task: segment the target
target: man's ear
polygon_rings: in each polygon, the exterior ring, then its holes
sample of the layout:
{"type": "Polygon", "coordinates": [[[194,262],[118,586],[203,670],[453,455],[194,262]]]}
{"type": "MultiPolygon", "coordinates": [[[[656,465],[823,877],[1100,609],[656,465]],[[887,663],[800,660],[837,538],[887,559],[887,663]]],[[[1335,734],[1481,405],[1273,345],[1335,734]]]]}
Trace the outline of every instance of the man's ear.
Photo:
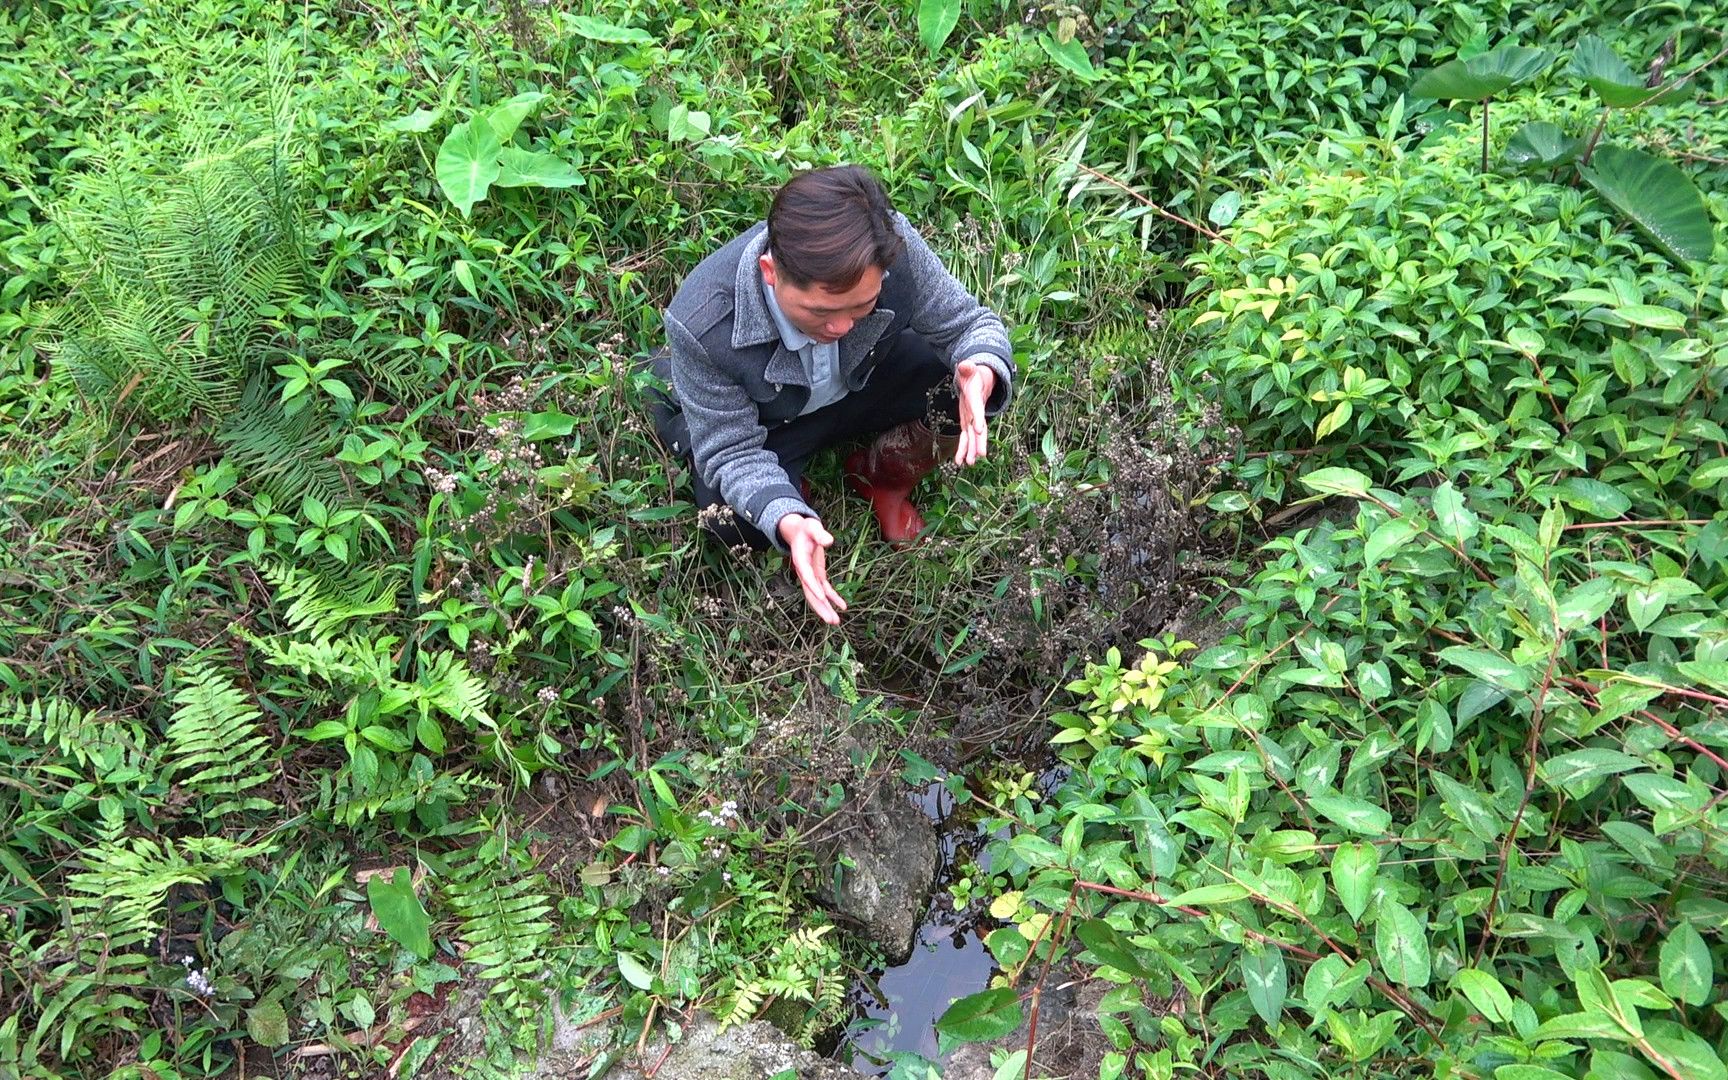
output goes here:
{"type": "Polygon", "coordinates": [[[766,252],[759,256],[759,267],[765,284],[771,288],[775,287],[776,283],[772,255],[766,252]]]}

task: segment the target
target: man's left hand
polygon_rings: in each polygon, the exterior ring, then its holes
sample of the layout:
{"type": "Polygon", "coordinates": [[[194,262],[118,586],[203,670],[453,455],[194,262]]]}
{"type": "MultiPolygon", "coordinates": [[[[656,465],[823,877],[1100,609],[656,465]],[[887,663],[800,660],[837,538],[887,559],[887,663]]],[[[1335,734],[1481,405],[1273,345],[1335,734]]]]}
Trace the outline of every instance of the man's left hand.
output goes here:
{"type": "Polygon", "coordinates": [[[961,429],[954,464],[961,466],[969,466],[986,457],[988,441],[986,417],[986,405],[994,389],[996,377],[994,371],[986,365],[965,360],[957,365],[955,375],[961,429]]]}

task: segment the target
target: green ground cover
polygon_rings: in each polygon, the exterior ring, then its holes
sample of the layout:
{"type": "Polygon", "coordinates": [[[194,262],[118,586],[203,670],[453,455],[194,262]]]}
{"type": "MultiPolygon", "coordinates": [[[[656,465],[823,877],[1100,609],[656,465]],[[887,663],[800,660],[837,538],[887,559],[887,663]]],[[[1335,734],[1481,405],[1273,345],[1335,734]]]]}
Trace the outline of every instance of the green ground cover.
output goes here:
{"type": "MultiPolygon", "coordinates": [[[[1718,3],[1101,3],[607,4],[67,0],[0,10],[0,331],[0,1075],[502,1074],[533,1055],[552,1003],[619,1022],[619,1048],[698,1007],[814,1040],[848,1014],[847,987],[878,959],[822,908],[822,842],[842,833],[864,792],[939,776],[998,839],[956,898],[993,914],[997,984],[942,1021],[945,1040],[985,1040],[1021,1023],[1058,962],[1088,978],[1102,1049],[1083,1064],[1101,1076],[1723,1078],[1728,666],[1727,268],[1717,238],[1728,209],[1728,12],[1718,3]],[[815,474],[851,613],[836,632],[808,619],[782,565],[701,545],[641,409],[640,357],[681,274],[764,211],[771,190],[801,166],[867,163],[954,271],[1011,325],[1023,386],[986,466],[926,489],[936,539],[911,554],[886,549],[828,461],[815,474]],[[483,1040],[464,1046],[415,1022],[459,992],[482,996],[483,1040]],[[1026,776],[1054,757],[1073,769],[1042,797],[1026,776]]],[[[1042,1075],[1005,1050],[1001,1075],[1042,1075]]]]}

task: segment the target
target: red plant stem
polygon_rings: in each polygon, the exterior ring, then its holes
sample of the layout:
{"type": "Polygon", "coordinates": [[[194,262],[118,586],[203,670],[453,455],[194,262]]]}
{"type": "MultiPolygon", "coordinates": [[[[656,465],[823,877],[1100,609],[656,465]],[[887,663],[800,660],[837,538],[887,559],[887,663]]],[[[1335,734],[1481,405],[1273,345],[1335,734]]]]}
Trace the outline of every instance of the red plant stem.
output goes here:
{"type": "Polygon", "coordinates": [[[1564,636],[1560,635],[1550,655],[1543,681],[1534,700],[1530,730],[1526,748],[1527,762],[1525,790],[1506,836],[1500,847],[1495,881],[1485,912],[1482,936],[1475,955],[1474,963],[1478,968],[1494,935],[1493,928],[1498,896],[1502,888],[1511,850],[1525,812],[1536,788],[1536,778],[1544,716],[1543,709],[1545,699],[1555,680],[1555,670],[1564,636]]]}
{"type": "MultiPolygon", "coordinates": [[[[1032,1063],[1034,1058],[1043,984],[1048,975],[1056,953],[1056,942],[1065,930],[1070,918],[1078,893],[1078,887],[1071,888],[1068,900],[1038,978],[1031,991],[1031,1006],[1028,1031],[1028,1039],[1023,1080],[1031,1080],[1032,1063]]],[[[1047,919],[1033,943],[1029,956],[1035,958],[1038,945],[1042,940],[1044,933],[1053,924],[1047,919]]]]}
{"type": "MultiPolygon", "coordinates": [[[[1075,882],[1075,888],[1137,900],[1202,919],[1209,914],[1201,909],[1185,905],[1174,905],[1158,894],[1124,889],[1081,879],[1075,882]]],[[[1378,978],[1370,977],[1365,981],[1399,1007],[1433,1037],[1438,1038],[1423,1010],[1391,986],[1378,978]]],[[[1323,958],[1322,954],[1246,927],[1240,927],[1244,936],[1278,948],[1309,962],[1317,962],[1323,958]]],[[[1358,960],[1322,934],[1331,950],[1352,967],[1358,960]]]]}

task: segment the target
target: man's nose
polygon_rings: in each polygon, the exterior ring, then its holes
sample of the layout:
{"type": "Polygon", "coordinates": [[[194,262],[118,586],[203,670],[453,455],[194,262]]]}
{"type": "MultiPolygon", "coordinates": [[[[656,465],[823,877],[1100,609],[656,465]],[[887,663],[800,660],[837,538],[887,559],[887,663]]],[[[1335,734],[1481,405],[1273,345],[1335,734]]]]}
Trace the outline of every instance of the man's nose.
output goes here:
{"type": "Polygon", "coordinates": [[[841,337],[853,327],[855,321],[848,319],[832,320],[826,323],[824,327],[825,333],[832,337],[841,337]]]}

